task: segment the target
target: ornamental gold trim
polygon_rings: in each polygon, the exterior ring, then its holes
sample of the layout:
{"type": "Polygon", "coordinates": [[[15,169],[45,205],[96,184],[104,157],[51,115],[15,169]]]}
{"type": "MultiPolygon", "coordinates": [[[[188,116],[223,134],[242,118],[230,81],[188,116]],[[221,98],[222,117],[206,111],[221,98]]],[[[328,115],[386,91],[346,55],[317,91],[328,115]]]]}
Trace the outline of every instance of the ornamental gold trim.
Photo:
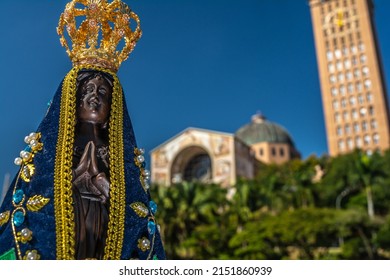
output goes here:
{"type": "Polygon", "coordinates": [[[17,232],[17,241],[22,243],[25,244],[30,241],[32,240],[32,238],[33,232],[27,228],[25,228],[20,231],[21,232],[17,232]]]}
{"type": "Polygon", "coordinates": [[[10,215],[10,211],[7,211],[0,213],[0,226],[4,225],[5,224],[9,221],[10,215]]]}
{"type": "Polygon", "coordinates": [[[111,70],[115,72],[118,70],[122,62],[126,60],[135,47],[136,43],[140,38],[142,34],[139,17],[123,2],[119,0],[72,0],[67,5],[60,17],[57,32],[60,37],[60,42],[73,62],[73,66],[92,65],[111,70]],[[134,30],[130,26],[135,24],[134,30]],[[123,42],[123,47],[121,47],[121,42],[123,42]]]}
{"type": "Polygon", "coordinates": [[[50,200],[49,198],[46,198],[40,195],[36,195],[30,198],[29,198],[26,204],[26,206],[29,211],[36,212],[38,211],[46,205],[50,200]]]}
{"type": "Polygon", "coordinates": [[[130,205],[130,206],[139,217],[144,218],[148,216],[149,215],[149,211],[145,204],[144,204],[140,202],[135,202],[131,204],[130,205]]]}
{"type": "Polygon", "coordinates": [[[110,162],[110,202],[108,230],[107,235],[104,259],[120,259],[123,245],[125,216],[126,199],[125,186],[124,146],[123,135],[123,112],[124,108],[122,88],[117,77],[113,72],[108,72],[114,77],[114,82],[111,109],[109,129],[109,140],[110,162]]]}
{"type": "Polygon", "coordinates": [[[26,215],[26,211],[25,208],[19,206],[14,209],[11,215],[11,226],[14,239],[16,248],[17,256],[19,260],[21,260],[23,259],[19,243],[17,232],[14,220],[14,217],[17,212],[21,212],[24,216],[26,215]]]}
{"type": "Polygon", "coordinates": [[[37,250],[27,250],[24,257],[23,256],[23,260],[40,260],[41,257],[37,250]]]}
{"type": "Polygon", "coordinates": [[[21,169],[21,174],[20,176],[23,181],[27,182],[27,183],[31,181],[31,179],[35,173],[35,168],[34,164],[30,163],[27,164],[22,166],[21,169]]]}
{"type": "Polygon", "coordinates": [[[143,252],[147,252],[145,251],[150,250],[151,246],[150,246],[151,244],[149,239],[145,237],[141,237],[143,238],[138,239],[138,246],[137,244],[138,248],[143,252]]]}
{"type": "Polygon", "coordinates": [[[73,68],[67,75],[63,81],[61,99],[59,124],[59,128],[56,149],[56,154],[54,174],[54,203],[56,226],[56,258],[65,260],[74,259],[75,253],[75,234],[74,230],[75,226],[72,194],[72,167],[74,134],[76,106],[76,79],[79,68],[73,68]]]}
{"type": "Polygon", "coordinates": [[[121,255],[124,235],[125,207],[125,186],[124,163],[123,122],[123,99],[122,88],[115,73],[99,67],[89,65],[74,67],[63,80],[60,110],[59,130],[56,151],[54,182],[54,201],[56,224],[56,255],[57,259],[75,259],[75,234],[74,230],[75,226],[72,192],[72,169],[74,134],[74,129],[76,121],[76,111],[75,107],[76,101],[76,80],[78,73],[81,69],[94,70],[104,72],[110,74],[114,80],[109,129],[109,145],[110,157],[116,160],[110,160],[110,197],[109,218],[105,250],[104,259],[120,259],[121,255]]]}

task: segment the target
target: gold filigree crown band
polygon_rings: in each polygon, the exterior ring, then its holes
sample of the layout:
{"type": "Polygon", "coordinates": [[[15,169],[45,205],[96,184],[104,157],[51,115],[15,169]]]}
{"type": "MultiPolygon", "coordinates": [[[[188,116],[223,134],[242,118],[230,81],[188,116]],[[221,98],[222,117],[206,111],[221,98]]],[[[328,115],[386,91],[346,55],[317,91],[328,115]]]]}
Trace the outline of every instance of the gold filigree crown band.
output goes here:
{"type": "Polygon", "coordinates": [[[57,32],[60,37],[60,42],[65,48],[74,66],[92,65],[117,72],[122,62],[128,58],[142,34],[139,17],[124,3],[119,0],[114,0],[109,3],[109,0],[73,0],[67,4],[65,10],[60,17],[57,32]],[[124,45],[121,50],[116,49],[123,39],[124,45]],[[137,25],[133,31],[130,25],[132,21],[137,25]],[[81,22],[78,27],[76,19],[80,19],[81,22]],[[72,47],[69,47],[69,40],[71,41],[72,47]],[[63,34],[66,30],[67,37],[63,34]]]}

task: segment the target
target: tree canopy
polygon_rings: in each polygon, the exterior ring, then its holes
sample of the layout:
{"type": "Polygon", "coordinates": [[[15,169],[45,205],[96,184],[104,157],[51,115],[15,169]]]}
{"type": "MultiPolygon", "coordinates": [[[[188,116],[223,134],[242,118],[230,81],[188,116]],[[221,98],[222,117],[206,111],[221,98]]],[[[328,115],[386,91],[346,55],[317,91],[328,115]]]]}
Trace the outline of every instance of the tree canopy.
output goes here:
{"type": "Polygon", "coordinates": [[[255,179],[251,180],[240,178],[234,187],[224,188],[215,184],[203,184],[195,182],[186,182],[166,187],[152,185],[152,196],[159,205],[157,220],[161,226],[161,232],[168,259],[390,259],[390,151],[368,155],[358,149],[352,153],[335,157],[310,157],[305,160],[293,160],[282,165],[261,165],[255,179]]]}

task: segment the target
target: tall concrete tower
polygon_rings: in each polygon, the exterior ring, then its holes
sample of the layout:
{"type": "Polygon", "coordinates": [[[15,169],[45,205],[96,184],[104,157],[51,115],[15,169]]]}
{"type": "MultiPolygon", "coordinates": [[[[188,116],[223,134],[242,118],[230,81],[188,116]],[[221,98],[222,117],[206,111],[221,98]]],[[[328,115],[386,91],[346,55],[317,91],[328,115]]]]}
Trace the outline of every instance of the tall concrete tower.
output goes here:
{"type": "Polygon", "coordinates": [[[373,19],[374,13],[373,0],[309,0],[313,26],[324,114],[329,154],[333,156],[348,152],[356,148],[360,148],[368,152],[387,149],[390,145],[389,130],[389,114],[386,89],[373,19]]]}

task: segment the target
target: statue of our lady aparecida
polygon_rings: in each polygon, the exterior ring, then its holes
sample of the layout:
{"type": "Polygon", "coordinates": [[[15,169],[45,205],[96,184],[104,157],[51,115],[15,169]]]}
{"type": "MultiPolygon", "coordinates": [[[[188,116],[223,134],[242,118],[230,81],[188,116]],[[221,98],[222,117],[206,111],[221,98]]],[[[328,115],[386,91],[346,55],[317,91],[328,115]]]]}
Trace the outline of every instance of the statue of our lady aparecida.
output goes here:
{"type": "Polygon", "coordinates": [[[150,174],[145,168],[143,150],[137,148],[132,126],[125,102],[123,90],[116,74],[121,64],[132,51],[141,34],[139,17],[121,0],[73,0],[68,3],[59,21],[58,32],[61,42],[73,63],[73,67],[61,83],[45,116],[36,132],[31,133],[24,139],[27,146],[14,161],[21,168],[12,183],[0,210],[0,259],[23,259],[27,260],[46,259],[70,260],[75,259],[164,259],[165,255],[155,217],[157,207],[150,197],[148,181],[150,174]],[[133,29],[129,26],[132,21],[137,26],[133,29]],[[116,49],[121,41],[123,46],[121,50],[116,49]]]}

